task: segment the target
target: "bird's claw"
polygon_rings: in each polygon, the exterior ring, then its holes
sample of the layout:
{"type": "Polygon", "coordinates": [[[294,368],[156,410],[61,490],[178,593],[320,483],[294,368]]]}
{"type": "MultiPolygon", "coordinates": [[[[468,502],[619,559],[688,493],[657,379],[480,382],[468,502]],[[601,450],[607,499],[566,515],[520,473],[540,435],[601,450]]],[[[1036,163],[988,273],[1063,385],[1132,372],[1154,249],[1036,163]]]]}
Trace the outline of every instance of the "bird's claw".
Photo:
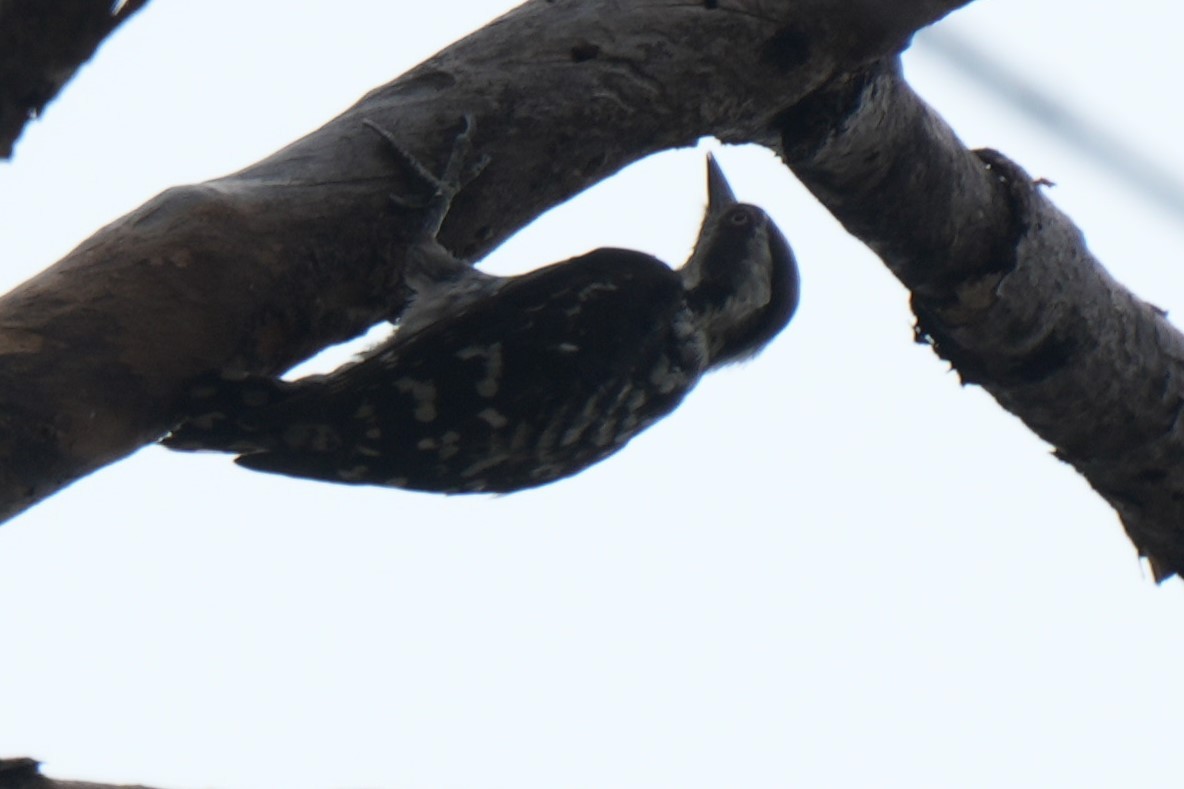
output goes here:
{"type": "Polygon", "coordinates": [[[489,156],[483,156],[471,161],[473,135],[476,127],[475,117],[467,112],[463,117],[463,127],[455,138],[442,174],[436,175],[417,158],[404,148],[390,131],[369,120],[363,120],[363,124],[383,138],[401,161],[413,171],[417,177],[432,188],[432,194],[425,200],[413,201],[393,194],[391,200],[401,207],[425,211],[421,235],[435,240],[456,195],[469,183],[481,174],[490,161],[489,156]]]}

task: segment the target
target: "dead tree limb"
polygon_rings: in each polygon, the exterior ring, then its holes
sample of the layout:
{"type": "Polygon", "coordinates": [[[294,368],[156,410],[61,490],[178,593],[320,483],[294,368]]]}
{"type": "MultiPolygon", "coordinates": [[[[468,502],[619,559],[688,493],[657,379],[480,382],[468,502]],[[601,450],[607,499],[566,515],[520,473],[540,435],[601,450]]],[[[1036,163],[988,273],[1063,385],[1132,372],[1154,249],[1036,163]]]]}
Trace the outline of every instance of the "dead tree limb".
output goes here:
{"type": "Polygon", "coordinates": [[[477,122],[476,147],[491,163],[457,198],[440,239],[457,253],[477,259],[538,214],[651,152],[691,144],[706,134],[734,142],[780,143],[774,119],[814,91],[871,59],[903,49],[914,30],[969,0],[912,0],[885,10],[879,0],[730,0],[682,4],[633,0],[562,3],[532,0],[364,98],[326,126],[237,174],[196,186],[176,187],[104,228],[52,267],[0,299],[0,518],[9,517],[73,481],[163,435],[178,419],[176,403],[193,377],[218,368],[273,373],[398,313],[402,305],[400,262],[417,220],[393,208],[389,195],[421,191],[363,120],[388,128],[411,152],[432,165],[445,155],[459,119],[469,113],[477,122]]]}
{"type": "Polygon", "coordinates": [[[894,58],[837,79],[781,116],[785,156],[795,173],[845,226],[874,250],[911,292],[919,335],[956,368],[964,383],[981,385],[1077,469],[1118,512],[1131,539],[1160,579],[1184,570],[1184,341],[1161,312],[1114,281],[1087,250],[1079,230],[1045,198],[1029,175],[995,151],[968,152],[942,120],[909,89],[894,58]]]}
{"type": "Polygon", "coordinates": [[[463,114],[477,117],[479,146],[493,163],[459,198],[442,240],[461,254],[477,258],[543,210],[650,152],[689,143],[706,134],[780,147],[797,174],[852,232],[870,245],[913,292],[919,330],[968,382],[981,384],[1071,462],[1118,511],[1132,539],[1160,578],[1184,568],[1182,446],[1179,336],[1156,311],[1113,282],[1088,255],[1075,228],[1048,204],[1020,170],[995,153],[972,155],[904,85],[892,58],[916,27],[962,3],[902,3],[886,15],[877,2],[754,2],[673,7],[639,3],[554,4],[538,0],[520,8],[372,94],[325,127],[255,166],[205,185],[173,189],[98,233],[57,265],[0,300],[0,396],[3,400],[0,512],[10,516],[75,479],[159,436],[177,417],[172,405],[188,380],[213,368],[273,372],[400,311],[400,269],[410,219],[392,214],[388,195],[415,189],[361,122],[368,119],[391,130],[429,161],[463,114]]]}

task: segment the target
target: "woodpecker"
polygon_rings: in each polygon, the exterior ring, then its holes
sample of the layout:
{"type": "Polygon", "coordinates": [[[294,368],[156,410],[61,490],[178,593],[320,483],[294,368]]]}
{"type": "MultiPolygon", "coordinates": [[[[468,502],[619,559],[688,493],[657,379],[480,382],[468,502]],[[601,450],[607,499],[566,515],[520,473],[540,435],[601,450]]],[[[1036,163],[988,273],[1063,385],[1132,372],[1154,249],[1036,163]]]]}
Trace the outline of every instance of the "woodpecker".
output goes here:
{"type": "MultiPolygon", "coordinates": [[[[212,450],[238,454],[237,464],[255,470],[347,484],[364,484],[443,493],[507,493],[543,485],[577,473],[622,449],[631,439],[675,409],[706,371],[754,356],[789,323],[798,303],[799,275],[789,243],[762,209],[737,201],[717,162],[708,156],[708,208],[690,260],[676,271],[647,253],[607,247],[515,277],[494,277],[450,256],[434,239],[446,208],[428,211],[428,237],[407,257],[407,282],[416,293],[392,337],[359,360],[326,374],[289,381],[259,376],[236,380],[214,376],[193,387],[187,420],[161,443],[177,451],[212,450]]],[[[456,191],[448,178],[435,180],[437,204],[449,202],[456,191]]],[[[469,122],[445,174],[457,175],[456,161],[468,148],[469,122]]]]}

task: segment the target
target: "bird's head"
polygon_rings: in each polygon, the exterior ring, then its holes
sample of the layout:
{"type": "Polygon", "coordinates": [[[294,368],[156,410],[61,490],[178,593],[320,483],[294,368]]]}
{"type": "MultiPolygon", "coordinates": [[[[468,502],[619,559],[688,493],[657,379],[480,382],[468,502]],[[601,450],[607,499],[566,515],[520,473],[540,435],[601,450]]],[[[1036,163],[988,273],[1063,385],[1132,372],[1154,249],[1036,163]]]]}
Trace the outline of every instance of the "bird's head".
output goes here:
{"type": "Polygon", "coordinates": [[[713,367],[750,357],[758,352],[787,325],[797,306],[799,293],[799,277],[795,259],[785,238],[767,214],[758,207],[737,201],[720,167],[709,154],[708,159],[708,208],[694,251],[680,272],[695,321],[707,340],[709,366],[713,367]]]}

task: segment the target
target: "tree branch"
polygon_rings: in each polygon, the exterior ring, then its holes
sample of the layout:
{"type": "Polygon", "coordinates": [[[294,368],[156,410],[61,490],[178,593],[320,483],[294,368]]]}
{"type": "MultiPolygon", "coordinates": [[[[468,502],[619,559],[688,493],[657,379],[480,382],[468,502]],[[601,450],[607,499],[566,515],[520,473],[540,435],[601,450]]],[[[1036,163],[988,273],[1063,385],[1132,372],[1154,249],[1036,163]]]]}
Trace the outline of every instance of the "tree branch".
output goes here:
{"type": "Polygon", "coordinates": [[[795,173],[851,232],[866,242],[912,292],[919,335],[958,370],[964,383],[981,385],[1073,465],[1118,512],[1131,539],[1159,579],[1184,571],[1184,377],[1184,337],[1168,323],[1162,312],[1117,284],[1088,252],[1078,229],[1045,198],[1027,174],[995,151],[969,152],[903,81],[894,58],[840,78],[781,116],[785,155],[795,173]]]}
{"type": "Polygon", "coordinates": [[[444,157],[462,114],[476,117],[476,151],[491,158],[488,168],[458,196],[441,236],[445,245],[470,258],[480,257],[538,214],[649,153],[713,135],[731,141],[779,142],[772,124],[778,113],[868,58],[899,50],[914,29],[969,0],[901,2],[887,15],[876,0],[733,0],[681,4],[634,0],[563,3],[532,0],[370,95],[322,128],[242,172],[201,185],[171,189],[103,229],[51,268],[0,299],[0,465],[0,518],[9,517],[67,484],[159,437],[179,419],[176,403],[193,377],[218,368],[273,373],[398,313],[403,302],[399,270],[417,218],[392,207],[391,194],[418,195],[421,189],[363,120],[388,128],[416,155],[431,164],[444,157]]]}
{"type": "Polygon", "coordinates": [[[57,780],[44,776],[40,771],[40,763],[30,758],[12,758],[10,759],[0,759],[0,789],[151,789],[140,785],[116,785],[57,780]]]}
{"type": "Polygon", "coordinates": [[[109,0],[0,0],[0,159],[8,159],[27,121],[37,116],[84,63],[92,57],[102,41],[120,25],[147,4],[148,0],[128,0],[122,4],[109,0]]]}

